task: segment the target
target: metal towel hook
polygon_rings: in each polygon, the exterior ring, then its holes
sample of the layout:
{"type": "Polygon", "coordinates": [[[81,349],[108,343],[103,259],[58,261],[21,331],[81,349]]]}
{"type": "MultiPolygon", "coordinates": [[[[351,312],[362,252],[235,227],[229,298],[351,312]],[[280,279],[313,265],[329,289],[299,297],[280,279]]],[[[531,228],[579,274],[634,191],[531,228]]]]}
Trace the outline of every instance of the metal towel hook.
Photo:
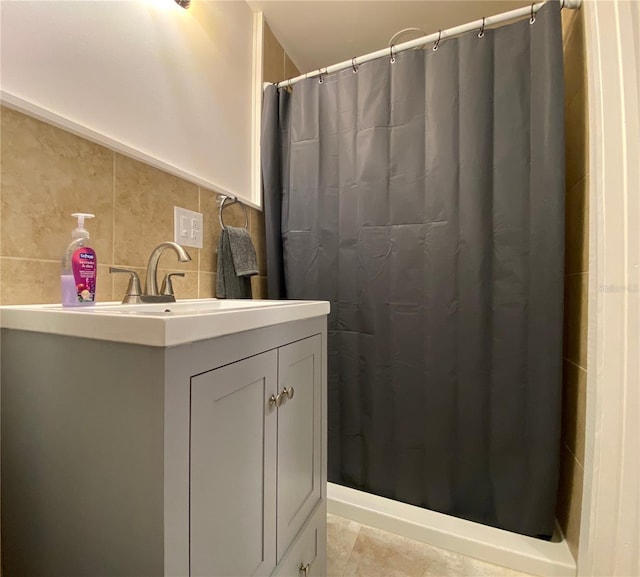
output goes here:
{"type": "Polygon", "coordinates": [[[225,227],[223,220],[223,211],[225,207],[225,204],[228,200],[231,203],[226,206],[230,206],[236,203],[240,204],[243,210],[245,221],[244,228],[248,230],[249,223],[248,218],[248,214],[246,206],[238,201],[237,198],[228,196],[222,196],[220,202],[219,217],[219,221],[222,231],[225,227]]]}
{"type": "Polygon", "coordinates": [[[395,44],[391,44],[390,47],[390,63],[392,64],[396,62],[396,54],[394,51],[395,44]]]}
{"type": "Polygon", "coordinates": [[[356,57],[353,57],[352,60],[352,65],[353,73],[357,73],[359,69],[359,66],[356,61],[356,57]]]}
{"type": "Polygon", "coordinates": [[[443,31],[439,30],[438,38],[435,42],[433,47],[433,51],[437,51],[439,47],[439,45],[441,38],[442,32],[443,31]]]}
{"type": "Polygon", "coordinates": [[[480,38],[484,37],[485,33],[484,31],[485,29],[485,17],[483,17],[482,20],[482,25],[479,33],[478,34],[478,38],[480,38]]]}
{"type": "Polygon", "coordinates": [[[534,24],[536,20],[534,8],[535,3],[534,5],[532,2],[531,7],[531,17],[529,22],[530,24],[534,24]]]}

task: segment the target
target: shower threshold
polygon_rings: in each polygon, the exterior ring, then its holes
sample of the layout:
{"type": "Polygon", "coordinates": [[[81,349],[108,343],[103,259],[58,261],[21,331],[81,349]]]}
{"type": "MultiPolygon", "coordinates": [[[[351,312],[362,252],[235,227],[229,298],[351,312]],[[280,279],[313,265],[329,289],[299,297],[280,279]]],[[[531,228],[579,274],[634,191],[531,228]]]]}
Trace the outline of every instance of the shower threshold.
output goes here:
{"type": "Polygon", "coordinates": [[[424,543],[518,571],[545,577],[574,577],[576,573],[576,564],[558,526],[552,541],[545,541],[443,514],[328,482],[328,512],[345,518],[424,543]]]}

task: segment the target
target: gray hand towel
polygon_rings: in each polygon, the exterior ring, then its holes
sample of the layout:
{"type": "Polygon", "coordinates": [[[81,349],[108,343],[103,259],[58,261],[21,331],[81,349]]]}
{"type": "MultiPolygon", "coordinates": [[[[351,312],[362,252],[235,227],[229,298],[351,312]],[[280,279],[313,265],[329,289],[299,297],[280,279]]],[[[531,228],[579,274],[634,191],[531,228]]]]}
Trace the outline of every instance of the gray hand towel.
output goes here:
{"type": "Polygon", "coordinates": [[[216,297],[221,298],[235,298],[239,299],[252,298],[250,276],[258,273],[254,248],[247,230],[227,226],[221,233],[218,245],[218,260],[216,286],[216,297]],[[234,249],[237,256],[234,258],[234,249]],[[240,275],[238,271],[245,273],[240,275]]]}
{"type": "Polygon", "coordinates": [[[253,276],[259,273],[255,248],[251,239],[249,232],[246,228],[242,228],[227,226],[224,228],[228,232],[234,268],[237,276],[253,276]]]}

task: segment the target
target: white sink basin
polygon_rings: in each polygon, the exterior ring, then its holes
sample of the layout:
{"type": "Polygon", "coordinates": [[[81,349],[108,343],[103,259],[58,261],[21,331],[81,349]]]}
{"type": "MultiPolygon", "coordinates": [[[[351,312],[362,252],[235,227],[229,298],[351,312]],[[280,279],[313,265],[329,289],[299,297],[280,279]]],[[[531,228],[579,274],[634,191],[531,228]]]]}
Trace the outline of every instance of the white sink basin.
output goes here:
{"type": "Polygon", "coordinates": [[[98,304],[92,307],[72,309],[78,311],[103,314],[124,315],[141,315],[165,317],[171,315],[187,316],[192,315],[204,315],[218,313],[222,311],[237,310],[253,310],[266,307],[277,307],[288,306],[299,301],[238,300],[195,299],[191,300],[184,300],[171,303],[145,304],[134,304],[108,303],[98,304]]]}
{"type": "Polygon", "coordinates": [[[153,346],[173,346],[291,321],[325,315],[329,313],[329,303],[321,301],[283,301],[195,299],[178,301],[174,303],[140,304],[101,303],[88,307],[65,308],[60,305],[32,305],[0,307],[0,327],[7,329],[23,330],[59,334],[78,337],[123,342],[153,346]]]}

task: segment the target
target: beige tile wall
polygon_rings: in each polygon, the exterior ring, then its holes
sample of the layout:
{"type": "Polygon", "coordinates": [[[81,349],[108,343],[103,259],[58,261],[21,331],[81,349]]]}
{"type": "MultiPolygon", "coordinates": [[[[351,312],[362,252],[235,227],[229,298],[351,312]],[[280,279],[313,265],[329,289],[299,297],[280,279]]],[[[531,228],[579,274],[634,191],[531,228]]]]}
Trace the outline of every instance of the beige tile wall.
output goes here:
{"type": "Polygon", "coordinates": [[[277,82],[299,75],[300,72],[284,50],[265,21],[263,41],[263,53],[264,57],[263,64],[263,78],[264,82],[277,82]]]}
{"type": "MultiPolygon", "coordinates": [[[[88,225],[99,262],[97,296],[98,301],[121,300],[127,284],[126,275],[108,274],[109,265],[133,268],[143,279],[149,252],[160,242],[173,239],[173,206],[179,206],[204,213],[204,249],[187,248],[193,260],[189,263],[179,263],[173,252],[165,252],[161,258],[159,278],[168,271],[183,271],[187,276],[175,279],[174,287],[178,298],[205,298],[215,296],[216,246],[220,231],[215,193],[21,113],[2,107],[0,111],[1,118],[0,219],[0,304],[57,303],[60,298],[59,278],[61,257],[69,241],[70,232],[74,225],[73,212],[92,212],[97,215],[88,225]]],[[[265,26],[264,43],[264,81],[274,82],[299,73],[269,29],[265,26]]],[[[254,298],[266,298],[266,256],[263,212],[248,209],[250,231],[258,252],[260,275],[252,278],[254,298]]],[[[225,223],[241,226],[244,221],[241,208],[236,205],[225,208],[225,223]]]]}
{"type": "Polygon", "coordinates": [[[562,10],[564,48],[565,86],[566,176],[566,232],[565,265],[564,374],[561,473],[557,516],[573,554],[577,559],[584,467],[585,411],[587,364],[587,292],[589,268],[588,263],[588,126],[586,100],[587,96],[584,37],[584,16],[581,10],[562,10]]]}
{"type": "MultiPolygon", "coordinates": [[[[187,248],[193,260],[189,263],[179,263],[173,252],[165,252],[160,260],[159,276],[173,270],[186,272],[185,278],[176,278],[174,286],[178,298],[204,298],[214,296],[216,263],[215,247],[220,232],[215,193],[23,114],[3,107],[1,111],[1,155],[0,304],[52,303],[59,302],[60,259],[68,243],[74,220],[69,216],[73,212],[94,212],[96,217],[87,223],[99,261],[97,296],[98,301],[121,300],[127,284],[126,275],[113,275],[108,272],[109,265],[133,268],[143,279],[149,252],[160,242],[173,239],[173,207],[178,205],[204,214],[204,249],[187,248]]],[[[261,212],[249,209],[250,228],[258,250],[261,276],[253,278],[254,296],[261,299],[266,293],[266,268],[264,256],[264,226],[261,212]]],[[[225,208],[228,223],[239,225],[243,222],[240,206],[225,208]]]]}

